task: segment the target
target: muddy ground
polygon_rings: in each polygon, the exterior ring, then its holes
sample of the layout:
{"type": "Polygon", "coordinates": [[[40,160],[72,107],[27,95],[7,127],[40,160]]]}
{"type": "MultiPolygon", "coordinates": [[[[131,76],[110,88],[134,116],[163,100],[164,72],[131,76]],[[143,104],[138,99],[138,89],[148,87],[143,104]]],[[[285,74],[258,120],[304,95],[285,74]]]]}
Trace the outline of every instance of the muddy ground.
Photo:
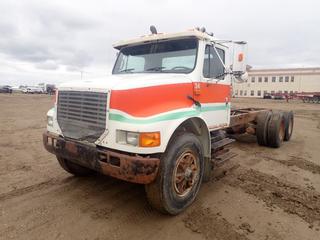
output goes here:
{"type": "Polygon", "coordinates": [[[287,103],[275,100],[235,99],[234,105],[243,107],[248,106],[264,107],[288,110],[293,109],[295,113],[295,125],[292,140],[278,149],[273,149],[257,146],[254,137],[240,137],[241,142],[236,142],[233,149],[238,155],[226,164],[215,170],[209,183],[203,185],[195,203],[183,213],[176,217],[162,215],[150,208],[145,198],[143,186],[128,183],[103,176],[84,178],[76,178],[63,171],[58,165],[54,156],[46,152],[42,145],[42,133],[45,129],[46,111],[54,104],[50,96],[30,95],[8,95],[0,94],[0,239],[163,239],[223,239],[227,240],[240,239],[264,240],[279,239],[320,239],[320,104],[306,104],[296,101],[287,103]]]}

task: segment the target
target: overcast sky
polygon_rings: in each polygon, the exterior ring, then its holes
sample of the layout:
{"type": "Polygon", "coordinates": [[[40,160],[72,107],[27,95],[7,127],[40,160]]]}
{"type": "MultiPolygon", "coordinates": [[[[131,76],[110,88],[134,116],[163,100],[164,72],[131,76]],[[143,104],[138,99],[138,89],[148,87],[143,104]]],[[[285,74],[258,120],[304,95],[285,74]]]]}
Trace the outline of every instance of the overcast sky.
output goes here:
{"type": "Polygon", "coordinates": [[[79,79],[82,70],[85,78],[109,75],[117,53],[110,46],[118,40],[140,36],[149,33],[149,25],[155,25],[159,32],[170,32],[181,31],[198,26],[205,26],[207,30],[214,33],[216,37],[224,39],[245,40],[249,43],[249,64],[256,68],[268,67],[297,67],[320,66],[320,0],[228,0],[218,1],[210,0],[206,1],[178,0],[108,0],[100,1],[92,0],[88,1],[70,0],[41,1],[25,0],[0,0],[0,85],[5,84],[18,85],[24,83],[31,85],[41,82],[51,83],[79,79]]]}

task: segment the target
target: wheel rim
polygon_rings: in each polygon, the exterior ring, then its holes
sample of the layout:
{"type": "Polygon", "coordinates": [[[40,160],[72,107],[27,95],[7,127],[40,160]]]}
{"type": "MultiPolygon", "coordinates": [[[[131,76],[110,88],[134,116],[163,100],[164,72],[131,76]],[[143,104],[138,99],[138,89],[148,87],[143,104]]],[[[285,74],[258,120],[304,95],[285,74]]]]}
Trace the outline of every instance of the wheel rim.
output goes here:
{"type": "Polygon", "coordinates": [[[279,136],[280,140],[283,141],[285,134],[285,122],[286,121],[282,120],[280,125],[279,136]]]}
{"type": "Polygon", "coordinates": [[[177,195],[181,197],[185,196],[192,190],[193,186],[197,183],[199,176],[199,159],[193,152],[189,151],[188,152],[184,152],[179,158],[176,163],[175,170],[174,168],[173,181],[174,189],[177,195]]]}

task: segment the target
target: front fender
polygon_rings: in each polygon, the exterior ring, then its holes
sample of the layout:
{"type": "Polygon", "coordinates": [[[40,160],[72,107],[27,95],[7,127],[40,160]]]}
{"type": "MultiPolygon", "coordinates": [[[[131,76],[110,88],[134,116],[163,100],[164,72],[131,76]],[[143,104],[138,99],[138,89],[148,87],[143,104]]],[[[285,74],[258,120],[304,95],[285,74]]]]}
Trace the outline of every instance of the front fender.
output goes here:
{"type": "Polygon", "coordinates": [[[128,115],[124,113],[120,113],[119,111],[110,111],[109,116],[108,133],[103,140],[96,144],[106,147],[119,150],[133,153],[144,154],[163,153],[166,149],[169,142],[173,134],[176,130],[181,124],[189,119],[198,118],[207,126],[204,121],[201,117],[201,111],[196,108],[189,108],[162,114],[156,116],[147,118],[136,118],[128,115]],[[128,144],[120,144],[116,142],[116,130],[122,130],[136,132],[154,132],[159,131],[161,136],[161,145],[157,147],[146,148],[127,145],[128,144]]]}
{"type": "Polygon", "coordinates": [[[62,135],[62,133],[57,121],[57,115],[56,106],[54,106],[54,107],[50,109],[47,113],[47,117],[52,117],[53,121],[53,125],[51,126],[47,125],[47,131],[53,133],[60,135],[62,135]]]}

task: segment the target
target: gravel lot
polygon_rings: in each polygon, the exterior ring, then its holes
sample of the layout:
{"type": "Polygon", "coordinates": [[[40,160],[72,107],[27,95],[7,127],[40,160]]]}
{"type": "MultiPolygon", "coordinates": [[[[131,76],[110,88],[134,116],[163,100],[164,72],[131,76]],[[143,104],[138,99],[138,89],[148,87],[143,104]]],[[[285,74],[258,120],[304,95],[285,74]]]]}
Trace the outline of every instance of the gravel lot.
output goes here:
{"type": "Polygon", "coordinates": [[[295,124],[292,140],[278,149],[273,149],[257,146],[254,137],[240,136],[238,142],[234,143],[233,151],[239,155],[215,170],[209,183],[203,185],[196,201],[188,210],[176,217],[162,215],[150,208],[146,200],[143,186],[128,183],[103,176],[84,178],[76,178],[63,171],[59,166],[54,156],[46,152],[42,145],[42,133],[45,129],[46,112],[53,104],[53,97],[37,95],[0,94],[0,239],[163,239],[229,239],[250,239],[254,240],[287,239],[293,240],[320,239],[320,104],[307,104],[297,101],[286,102],[273,100],[241,99],[233,99],[233,105],[239,107],[262,107],[287,110],[292,109],[295,113],[295,124]]]}

